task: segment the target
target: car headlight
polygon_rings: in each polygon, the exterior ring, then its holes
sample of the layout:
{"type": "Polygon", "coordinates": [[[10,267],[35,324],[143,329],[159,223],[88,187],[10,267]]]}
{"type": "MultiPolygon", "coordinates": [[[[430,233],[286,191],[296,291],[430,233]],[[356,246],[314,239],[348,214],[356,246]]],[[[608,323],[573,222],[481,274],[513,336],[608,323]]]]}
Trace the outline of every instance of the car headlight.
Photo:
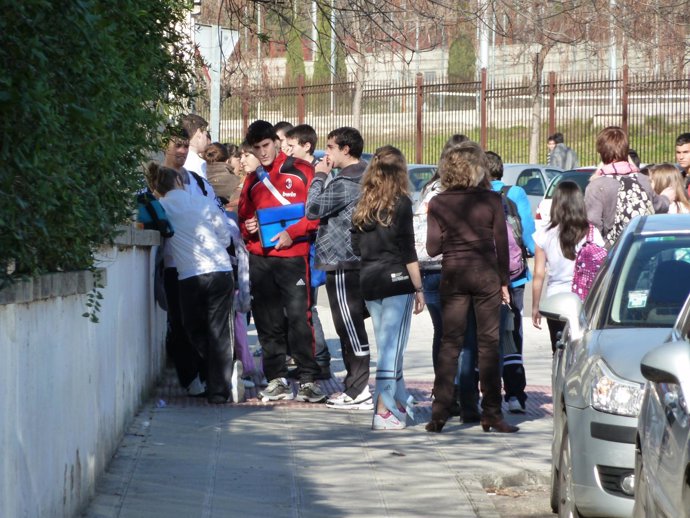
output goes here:
{"type": "Polygon", "coordinates": [[[639,415],[644,391],[644,385],[618,377],[611,371],[603,360],[599,359],[595,364],[593,368],[591,386],[591,404],[594,409],[608,413],[626,416],[635,417],[639,415]]]}

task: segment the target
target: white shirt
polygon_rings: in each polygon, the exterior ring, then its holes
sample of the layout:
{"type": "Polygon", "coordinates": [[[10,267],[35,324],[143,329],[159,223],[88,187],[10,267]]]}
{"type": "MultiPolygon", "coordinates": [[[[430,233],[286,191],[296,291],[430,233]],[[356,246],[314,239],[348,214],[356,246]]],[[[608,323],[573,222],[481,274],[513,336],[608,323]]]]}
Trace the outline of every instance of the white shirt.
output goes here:
{"type": "MultiPolygon", "coordinates": [[[[205,196],[196,179],[188,170],[184,169],[183,178],[187,178],[184,182],[184,187],[185,191],[193,195],[205,196]]],[[[172,254],[170,246],[164,243],[164,266],[167,268],[172,268],[176,266],[176,264],[172,254]]],[[[216,196],[212,186],[208,181],[204,181],[204,186],[206,190],[206,197],[210,200],[215,200],[216,196]]]]}
{"type": "Polygon", "coordinates": [[[173,257],[178,273],[179,280],[208,273],[232,271],[232,266],[226,248],[230,245],[231,237],[228,220],[220,211],[214,201],[203,196],[193,195],[179,188],[166,194],[160,201],[173,228],[175,234],[166,241],[166,247],[173,257]]]}
{"type": "Polygon", "coordinates": [[[190,149],[185,162],[184,167],[186,170],[195,172],[201,176],[205,179],[207,178],[206,170],[207,166],[206,161],[201,158],[195,151],[190,149]]]}
{"type": "MultiPolygon", "coordinates": [[[[575,261],[565,258],[563,255],[558,237],[559,233],[559,226],[547,230],[547,226],[539,229],[533,234],[534,242],[538,246],[544,251],[546,258],[546,269],[548,274],[546,296],[547,297],[557,293],[570,292],[574,273],[575,261]]],[[[598,245],[603,247],[605,243],[598,229],[595,226],[593,234],[593,242],[598,245]]],[[[576,245],[576,254],[586,241],[586,236],[576,245]]]]}

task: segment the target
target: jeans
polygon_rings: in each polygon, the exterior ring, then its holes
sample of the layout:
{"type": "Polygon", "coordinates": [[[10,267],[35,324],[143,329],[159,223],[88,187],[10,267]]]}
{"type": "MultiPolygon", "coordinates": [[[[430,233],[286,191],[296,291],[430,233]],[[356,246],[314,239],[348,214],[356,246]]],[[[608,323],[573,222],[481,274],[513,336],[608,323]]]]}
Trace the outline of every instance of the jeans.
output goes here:
{"type": "Polygon", "coordinates": [[[439,288],[441,277],[441,270],[422,270],[422,284],[424,292],[424,297],[426,306],[432,321],[433,328],[432,351],[432,359],[434,372],[436,372],[438,357],[438,353],[440,348],[442,333],[442,318],[439,288]]]}
{"type": "Polygon", "coordinates": [[[412,417],[412,410],[408,402],[409,395],[405,387],[403,375],[403,356],[406,348],[409,335],[414,298],[412,294],[405,294],[365,302],[372,319],[378,353],[376,377],[376,387],[374,401],[381,399],[386,408],[400,420],[405,423],[405,414],[401,411],[400,406],[406,409],[407,413],[412,417]]]}

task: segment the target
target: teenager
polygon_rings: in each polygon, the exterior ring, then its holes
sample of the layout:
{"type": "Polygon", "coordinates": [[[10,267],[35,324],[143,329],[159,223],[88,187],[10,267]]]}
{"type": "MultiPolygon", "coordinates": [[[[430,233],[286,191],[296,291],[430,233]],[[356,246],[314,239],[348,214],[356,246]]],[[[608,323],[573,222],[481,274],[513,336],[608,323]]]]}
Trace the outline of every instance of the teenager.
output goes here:
{"type": "MultiPolygon", "coordinates": [[[[325,159],[317,164],[314,178],[309,189],[306,210],[308,219],[320,220],[315,246],[315,267],[326,272],[326,285],[333,321],[341,343],[342,355],[346,370],[343,393],[332,395],[327,402],[328,408],[344,409],[373,410],[372,398],[368,385],[370,370],[370,357],[369,344],[364,322],[365,307],[360,288],[360,259],[353,251],[351,236],[352,216],[360,194],[362,178],[367,164],[360,159],[364,142],[359,131],[348,126],[331,131],[328,135],[325,159]],[[332,180],[328,181],[333,167],[340,170],[332,180]]],[[[289,146],[293,135],[294,129],[288,133],[289,146]]],[[[297,146],[304,146],[298,139],[297,146]]]]}
{"type": "Polygon", "coordinates": [[[279,207],[283,205],[306,202],[308,186],[313,177],[313,166],[304,160],[288,157],[280,149],[279,141],[272,124],[258,119],[249,126],[246,138],[261,166],[246,178],[240,198],[238,213],[240,227],[249,252],[250,277],[252,289],[252,311],[263,353],[264,372],[269,382],[268,387],[259,393],[263,400],[293,399],[294,395],[287,381],[286,355],[288,347],[299,369],[298,400],[316,403],[325,401],[326,396],[315,382],[319,369],[314,357],[314,335],[311,314],[309,262],[309,236],[318,228],[318,221],[312,221],[304,217],[272,237],[265,244],[260,241],[258,209],[279,207]]]}
{"type": "Polygon", "coordinates": [[[419,313],[425,308],[421,275],[415,249],[412,210],[406,161],[402,153],[394,146],[384,146],[376,150],[362,180],[362,192],[353,215],[353,251],[361,257],[360,287],[373,323],[378,353],[372,429],[377,430],[402,429],[406,427],[406,417],[412,414],[412,398],[406,390],[403,374],[403,358],[409,336],[412,311],[419,313]]]}

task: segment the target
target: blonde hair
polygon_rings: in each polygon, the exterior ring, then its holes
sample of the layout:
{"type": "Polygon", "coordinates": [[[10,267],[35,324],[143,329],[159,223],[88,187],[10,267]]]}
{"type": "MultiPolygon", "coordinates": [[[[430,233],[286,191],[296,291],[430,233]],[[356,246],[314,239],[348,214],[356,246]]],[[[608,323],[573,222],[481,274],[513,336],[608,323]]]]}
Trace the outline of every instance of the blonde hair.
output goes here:
{"type": "Polygon", "coordinates": [[[353,224],[360,230],[371,224],[376,223],[386,226],[391,226],[393,213],[396,203],[401,196],[409,196],[409,181],[405,157],[399,149],[389,145],[377,149],[371,161],[364,174],[362,181],[361,196],[353,214],[353,224]]]}
{"type": "Polygon", "coordinates": [[[679,209],[681,205],[690,211],[690,206],[684,184],[683,178],[679,170],[673,165],[669,163],[663,163],[650,168],[650,176],[655,193],[659,194],[668,187],[672,187],[675,193],[676,199],[675,203],[679,209]]]}
{"type": "Polygon", "coordinates": [[[488,179],[489,171],[489,162],[482,148],[476,143],[472,141],[466,141],[454,146],[446,151],[441,158],[439,165],[440,176],[443,187],[448,190],[455,189],[465,189],[479,186],[487,188],[490,186],[488,179]]]}

